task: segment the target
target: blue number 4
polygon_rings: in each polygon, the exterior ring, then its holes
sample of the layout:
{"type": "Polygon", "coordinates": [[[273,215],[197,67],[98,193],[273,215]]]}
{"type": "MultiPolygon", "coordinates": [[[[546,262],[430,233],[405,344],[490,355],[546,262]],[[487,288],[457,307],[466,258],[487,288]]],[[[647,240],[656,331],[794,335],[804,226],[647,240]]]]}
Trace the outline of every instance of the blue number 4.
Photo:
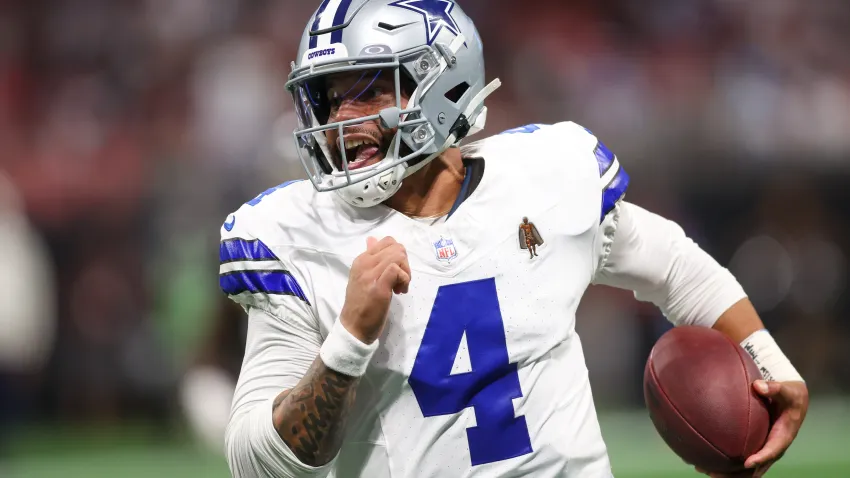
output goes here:
{"type": "Polygon", "coordinates": [[[409,382],[424,416],[428,417],[455,414],[469,407],[474,409],[477,426],[466,429],[472,465],[491,463],[531,453],[532,449],[525,417],[515,417],[512,399],[522,397],[516,363],[509,363],[505,332],[497,295],[495,279],[491,279],[440,286],[409,378],[409,382]],[[452,375],[451,371],[465,331],[472,371],[452,375]]]}

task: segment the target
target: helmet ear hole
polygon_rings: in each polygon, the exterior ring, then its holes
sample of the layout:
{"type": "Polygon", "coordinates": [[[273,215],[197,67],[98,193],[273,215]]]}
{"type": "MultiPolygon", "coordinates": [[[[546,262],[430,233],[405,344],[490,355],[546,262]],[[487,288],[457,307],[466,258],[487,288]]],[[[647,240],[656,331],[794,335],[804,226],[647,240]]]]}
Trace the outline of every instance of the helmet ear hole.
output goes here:
{"type": "Polygon", "coordinates": [[[444,97],[453,103],[457,104],[462,98],[469,89],[470,85],[465,81],[464,81],[445,93],[444,97]]]}

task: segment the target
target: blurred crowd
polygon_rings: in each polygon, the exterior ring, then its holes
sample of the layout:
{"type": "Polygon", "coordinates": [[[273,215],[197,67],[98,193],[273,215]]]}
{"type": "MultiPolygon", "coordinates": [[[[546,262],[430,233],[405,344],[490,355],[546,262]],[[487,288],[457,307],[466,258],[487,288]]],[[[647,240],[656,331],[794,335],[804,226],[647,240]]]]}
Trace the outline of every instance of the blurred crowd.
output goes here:
{"type": "MultiPolygon", "coordinates": [[[[54,419],[90,422],[145,416],[168,421],[183,414],[180,403],[211,386],[225,391],[241,360],[242,313],[217,291],[217,231],[226,214],[268,187],[303,175],[286,133],[294,127],[291,103],[283,87],[304,26],[319,0],[6,0],[0,4],[0,426],[54,419]],[[186,371],[201,368],[227,373],[202,376],[186,385],[186,371]]],[[[770,327],[816,392],[848,392],[850,361],[847,279],[850,155],[850,4],[839,0],[539,0],[461,0],[483,36],[489,78],[501,77],[505,86],[490,99],[489,134],[527,123],[575,120],[605,139],[634,177],[629,199],[674,219],[741,279],[770,327]]],[[[578,317],[597,398],[601,404],[639,405],[643,361],[650,346],[667,325],[656,310],[618,291],[591,289],[578,317]]]]}

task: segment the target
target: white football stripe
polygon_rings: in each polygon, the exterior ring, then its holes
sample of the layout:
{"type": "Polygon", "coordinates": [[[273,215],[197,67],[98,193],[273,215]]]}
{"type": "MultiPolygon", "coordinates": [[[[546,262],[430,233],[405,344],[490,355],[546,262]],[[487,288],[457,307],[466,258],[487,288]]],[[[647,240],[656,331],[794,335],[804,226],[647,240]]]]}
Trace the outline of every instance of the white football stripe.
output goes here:
{"type": "Polygon", "coordinates": [[[281,270],[283,268],[281,262],[274,260],[267,261],[241,261],[225,263],[220,265],[220,274],[225,274],[238,271],[248,271],[252,270],[257,271],[281,270]]]}
{"type": "Polygon", "coordinates": [[[613,163],[601,178],[600,181],[600,186],[603,191],[611,182],[615,176],[619,171],[620,167],[619,162],[615,156],[613,163]]]}
{"type": "Polygon", "coordinates": [[[283,315],[282,311],[286,310],[305,311],[309,311],[310,307],[300,298],[294,295],[276,294],[253,293],[247,291],[234,295],[230,295],[231,298],[244,307],[246,305],[264,309],[270,308],[278,314],[283,315]]]}

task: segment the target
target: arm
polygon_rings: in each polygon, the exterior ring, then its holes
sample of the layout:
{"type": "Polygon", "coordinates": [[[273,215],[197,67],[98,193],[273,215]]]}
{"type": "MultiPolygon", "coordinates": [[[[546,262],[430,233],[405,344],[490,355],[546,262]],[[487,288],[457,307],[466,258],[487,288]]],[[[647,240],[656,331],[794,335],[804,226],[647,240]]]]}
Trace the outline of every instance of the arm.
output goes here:
{"type": "Polygon", "coordinates": [[[674,325],[697,325],[711,327],[722,332],[749,352],[767,380],[803,381],[766,332],[765,327],[737,280],[685,234],[677,224],[627,202],[621,202],[614,211],[605,218],[600,229],[600,249],[608,252],[601,256],[596,282],[635,291],[636,298],[657,304],[674,325]]]}
{"type": "Polygon", "coordinates": [[[276,432],[302,463],[312,466],[321,466],[330,462],[337,454],[341,448],[343,435],[350,409],[353,405],[359,378],[346,375],[328,368],[319,356],[317,357],[305,375],[293,389],[281,392],[273,401],[272,419],[276,432]]]}
{"type": "MultiPolygon", "coordinates": [[[[339,327],[335,327],[324,342],[310,319],[290,308],[278,307],[284,317],[249,306],[249,325],[245,358],[234,397],[232,414],[226,435],[226,452],[233,476],[323,477],[329,473],[334,459],[342,446],[346,422],[354,400],[359,379],[329,368],[323,359],[333,347],[339,347],[339,327]]],[[[328,358],[332,364],[340,354],[328,358]]]]}
{"type": "MultiPolygon", "coordinates": [[[[316,461],[320,452],[328,453],[328,446],[318,446],[333,434],[325,433],[321,440],[315,440],[311,452],[305,452],[298,438],[300,433],[317,435],[328,430],[311,427],[309,432],[302,420],[308,420],[311,412],[315,414],[316,388],[312,384],[314,379],[320,379],[312,370],[311,364],[317,361],[322,340],[314,320],[299,311],[297,307],[277,307],[275,313],[248,306],[249,323],[245,357],[234,395],[231,416],[225,438],[227,459],[234,477],[277,476],[288,478],[326,476],[330,469],[327,459],[323,464],[316,461]],[[299,433],[292,433],[293,427],[297,427],[299,433]]],[[[329,427],[330,418],[321,423],[317,420],[309,423],[329,427]]],[[[319,393],[325,393],[320,386],[319,393]]]]}
{"type": "Polygon", "coordinates": [[[354,401],[359,378],[364,374],[376,349],[393,291],[406,292],[410,278],[405,249],[390,238],[380,241],[370,238],[367,252],[355,259],[347,288],[345,305],[339,318],[323,341],[310,307],[300,288],[290,285],[289,293],[260,297],[238,291],[247,288],[276,290],[263,277],[236,272],[234,277],[243,277],[246,283],[233,285],[230,273],[223,270],[222,288],[245,305],[249,313],[249,324],[245,358],[234,398],[231,420],[226,435],[227,458],[234,476],[324,477],[330,472],[334,458],[341,448],[347,419],[354,401]],[[274,310],[264,310],[273,302],[274,310]]]}
{"type": "Polygon", "coordinates": [[[614,211],[605,218],[600,229],[597,247],[601,252],[596,282],[621,288],[632,289],[638,299],[650,301],[660,307],[670,321],[677,325],[697,325],[715,328],[743,347],[754,359],[766,380],[756,380],[753,385],[757,392],[771,401],[774,420],[768,439],[763,449],[747,459],[746,466],[754,469],[754,476],[761,476],[790,446],[804,420],[808,406],[808,391],[800,376],[767,331],[737,280],[690,239],[678,225],[629,203],[621,202],[614,211]]]}
{"type": "Polygon", "coordinates": [[[314,466],[323,466],[334,458],[340,450],[346,422],[355,398],[356,388],[378,346],[378,340],[386,320],[390,299],[394,293],[406,293],[410,277],[410,272],[405,249],[390,237],[380,240],[370,237],[367,241],[367,251],[354,260],[346,292],[346,300],[340,315],[309,369],[293,389],[281,392],[273,402],[272,421],[279,436],[303,463],[314,466]]]}
{"type": "Polygon", "coordinates": [[[733,305],[722,314],[713,325],[713,328],[723,333],[737,343],[741,343],[754,333],[765,328],[752,303],[746,297],[733,305]]]}
{"type": "Polygon", "coordinates": [[[726,318],[720,326],[742,328],[737,333],[745,333],[751,327],[764,328],[754,310],[747,316],[745,306],[734,307],[740,302],[748,303],[745,292],[729,271],[721,266],[684,233],[681,227],[675,223],[627,202],[621,200],[616,208],[606,216],[600,228],[597,248],[608,252],[601,254],[594,282],[633,291],[637,299],[657,305],[668,319],[676,325],[694,325],[714,327],[721,316],[732,314],[733,319],[745,315],[745,322],[728,325],[730,318],[726,318]]]}

